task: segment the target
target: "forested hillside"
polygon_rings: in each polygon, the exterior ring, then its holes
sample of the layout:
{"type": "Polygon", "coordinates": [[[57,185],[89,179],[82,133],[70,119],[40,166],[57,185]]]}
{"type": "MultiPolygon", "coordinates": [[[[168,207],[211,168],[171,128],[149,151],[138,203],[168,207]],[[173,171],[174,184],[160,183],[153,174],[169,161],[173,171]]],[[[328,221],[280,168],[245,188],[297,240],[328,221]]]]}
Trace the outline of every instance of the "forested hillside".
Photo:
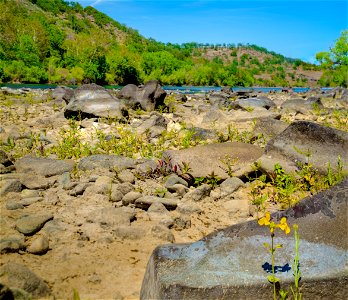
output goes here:
{"type": "Polygon", "coordinates": [[[203,85],[254,86],[298,86],[315,85],[321,74],[319,67],[294,59],[290,59],[255,45],[228,44],[216,45],[192,43],[182,44],[164,44],[141,36],[137,31],[119,23],[92,7],[83,8],[80,4],[61,0],[0,0],[0,82],[76,84],[95,82],[99,84],[114,84],[141,83],[151,79],[158,79],[163,85],[203,85]]]}

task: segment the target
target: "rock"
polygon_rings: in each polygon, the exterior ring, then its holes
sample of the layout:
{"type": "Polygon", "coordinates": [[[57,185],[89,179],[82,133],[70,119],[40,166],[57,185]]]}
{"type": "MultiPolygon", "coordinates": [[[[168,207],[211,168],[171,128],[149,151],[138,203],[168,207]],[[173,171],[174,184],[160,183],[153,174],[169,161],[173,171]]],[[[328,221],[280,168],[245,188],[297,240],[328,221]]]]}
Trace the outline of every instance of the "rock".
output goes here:
{"type": "Polygon", "coordinates": [[[152,203],[148,209],[148,213],[152,213],[167,214],[169,213],[165,206],[160,202],[155,202],[153,203],[152,203]]]}
{"type": "Polygon", "coordinates": [[[21,204],[24,206],[28,206],[37,202],[41,202],[43,199],[43,197],[39,197],[41,196],[37,197],[31,197],[25,198],[20,201],[20,205],[21,204]]]}
{"type": "Polygon", "coordinates": [[[211,108],[203,117],[202,122],[202,124],[210,124],[218,121],[221,122],[225,122],[227,119],[226,115],[219,109],[215,108],[211,108]]]}
{"type": "Polygon", "coordinates": [[[166,180],[164,187],[168,189],[168,191],[171,191],[172,187],[177,184],[180,184],[185,186],[186,187],[188,186],[187,182],[183,179],[179,177],[179,176],[175,174],[171,174],[166,180]]]}
{"type": "Polygon", "coordinates": [[[63,101],[67,103],[69,103],[74,94],[74,90],[71,88],[64,86],[59,86],[57,87],[51,91],[51,95],[53,99],[56,102],[60,103],[63,101]]]}
{"type": "Polygon", "coordinates": [[[98,154],[96,155],[92,155],[87,157],[83,157],[78,164],[78,168],[83,171],[97,169],[95,168],[110,169],[115,169],[119,171],[129,168],[133,168],[135,167],[135,163],[134,159],[122,156],[112,155],[98,154]]]}
{"type": "Polygon", "coordinates": [[[202,211],[201,207],[198,204],[194,203],[182,202],[178,204],[177,211],[182,214],[186,215],[190,215],[194,213],[201,213],[202,211]]]}
{"type": "Polygon", "coordinates": [[[177,217],[174,219],[174,223],[173,228],[178,231],[184,230],[185,229],[189,229],[191,226],[191,220],[187,215],[184,215],[177,217]]]}
{"type": "Polygon", "coordinates": [[[238,178],[236,177],[230,177],[232,178],[227,178],[226,180],[222,182],[220,186],[221,192],[221,196],[222,198],[231,194],[236,191],[239,187],[244,186],[244,182],[238,178]]]}
{"type": "Polygon", "coordinates": [[[134,175],[130,170],[126,169],[125,169],[118,173],[117,178],[123,183],[129,183],[134,184],[135,180],[135,176],[134,175]]]}
{"type": "Polygon", "coordinates": [[[125,225],[129,226],[131,221],[135,218],[135,210],[128,207],[115,208],[113,207],[105,207],[107,208],[98,209],[92,212],[87,216],[86,221],[92,223],[97,223],[104,228],[111,228],[116,226],[125,225]]]}
{"type": "MultiPolygon", "coordinates": [[[[259,300],[272,298],[273,291],[266,279],[270,263],[270,257],[265,260],[264,243],[270,243],[269,230],[254,221],[237,224],[215,232],[197,242],[189,244],[178,244],[161,246],[155,249],[148,263],[140,294],[140,299],[255,299],[255,294],[259,300]]],[[[346,266],[348,246],[347,242],[348,230],[347,225],[348,193],[348,179],[345,179],[342,183],[328,190],[303,200],[293,208],[272,214],[272,219],[278,223],[281,217],[285,216],[289,225],[298,223],[300,238],[300,266],[302,274],[307,274],[301,278],[301,292],[309,299],[345,299],[347,292],[347,283],[346,266]]],[[[293,282],[293,275],[292,264],[294,257],[294,240],[292,235],[279,234],[276,241],[284,246],[281,251],[277,252],[276,264],[280,266],[289,266],[288,270],[284,272],[277,272],[277,276],[286,287],[293,282]]]]}
{"type": "Polygon", "coordinates": [[[40,192],[38,190],[24,189],[21,192],[21,198],[23,199],[25,198],[40,197],[40,192]]]}
{"type": "Polygon", "coordinates": [[[16,234],[18,235],[13,235],[1,236],[0,239],[0,252],[1,254],[14,252],[18,252],[19,250],[23,250],[25,247],[25,240],[23,235],[22,235],[16,234]]]}
{"type": "Polygon", "coordinates": [[[53,219],[53,215],[49,214],[33,214],[29,215],[24,215],[18,219],[17,218],[16,224],[16,228],[17,230],[25,235],[30,235],[34,234],[40,230],[44,225],[46,222],[53,219]]]}
{"type": "Polygon", "coordinates": [[[0,299],[3,300],[13,300],[15,299],[13,294],[10,288],[5,285],[1,283],[0,284],[0,299]]]}
{"type": "Polygon", "coordinates": [[[162,203],[167,209],[171,209],[171,210],[175,209],[177,205],[177,201],[173,199],[163,198],[152,196],[145,196],[138,198],[135,202],[135,206],[142,209],[147,209],[153,204],[157,202],[162,203]]]}
{"type": "Polygon", "coordinates": [[[90,186],[92,185],[89,183],[80,183],[78,184],[71,190],[70,190],[68,194],[72,196],[75,196],[82,195],[86,189],[90,186]]]}
{"type": "Polygon", "coordinates": [[[117,238],[119,238],[123,240],[127,239],[134,240],[139,240],[143,238],[146,234],[145,230],[144,229],[139,227],[123,226],[119,226],[112,230],[113,235],[117,238]]]}
{"type": "Polygon", "coordinates": [[[32,254],[39,254],[37,255],[45,254],[49,249],[49,241],[47,237],[43,235],[40,235],[33,240],[27,248],[26,251],[32,254]]]}
{"type": "Polygon", "coordinates": [[[47,297],[51,294],[51,290],[45,282],[34,273],[25,266],[12,262],[8,262],[0,267],[0,282],[6,285],[11,288],[21,289],[25,291],[30,294],[34,298],[42,298],[47,297]]]}
{"type": "Polygon", "coordinates": [[[262,119],[258,119],[256,122],[253,132],[255,136],[262,134],[266,136],[273,137],[279,134],[283,131],[288,127],[288,124],[282,121],[271,118],[266,118],[262,119]]]}
{"type": "Polygon", "coordinates": [[[204,184],[192,190],[185,194],[184,198],[183,196],[183,201],[195,201],[197,202],[202,200],[206,197],[209,197],[211,190],[211,186],[207,184],[204,184]]]}
{"type": "Polygon", "coordinates": [[[152,80],[147,82],[144,86],[138,87],[133,84],[129,84],[122,88],[118,95],[119,98],[125,101],[125,106],[135,109],[140,106],[143,110],[152,111],[159,107],[164,105],[164,100],[166,96],[166,92],[163,90],[158,81],[152,80]]]}
{"type": "Polygon", "coordinates": [[[25,156],[15,162],[15,166],[18,173],[34,173],[46,177],[63,174],[63,173],[72,171],[74,165],[74,161],[70,160],[60,160],[41,157],[37,158],[38,157],[25,156]]]}
{"type": "Polygon", "coordinates": [[[306,121],[299,121],[292,124],[285,130],[268,143],[265,149],[265,155],[269,156],[273,159],[279,159],[295,163],[298,162],[307,163],[307,159],[304,154],[298,153],[300,151],[306,154],[308,150],[310,154],[310,163],[322,173],[326,174],[329,162],[333,170],[337,168],[338,155],[340,156],[345,169],[347,170],[348,166],[348,133],[342,131],[306,121]]]}
{"type": "Polygon", "coordinates": [[[64,114],[65,118],[69,118],[73,116],[85,118],[96,117],[114,118],[121,119],[128,116],[128,112],[124,105],[122,104],[120,100],[111,95],[109,91],[102,87],[95,84],[87,84],[80,87],[74,90],[74,93],[65,109],[64,114]]]}
{"type": "Polygon", "coordinates": [[[5,151],[4,151],[0,149],[0,164],[1,164],[5,167],[7,167],[11,165],[12,165],[12,163],[5,151]]]}
{"type": "Polygon", "coordinates": [[[6,195],[8,193],[13,192],[18,193],[16,192],[21,192],[22,188],[22,186],[21,182],[17,179],[10,179],[6,180],[2,180],[1,183],[0,188],[0,195],[1,197],[6,195]]]}
{"type": "Polygon", "coordinates": [[[126,205],[132,204],[139,198],[143,195],[142,194],[138,192],[130,191],[130,192],[124,195],[122,199],[122,201],[123,205],[128,206],[126,205]]]}
{"type": "Polygon", "coordinates": [[[240,99],[236,101],[236,104],[245,109],[252,108],[262,108],[269,109],[276,106],[274,102],[268,98],[266,97],[259,97],[257,98],[252,98],[240,99]]]}
{"type": "Polygon", "coordinates": [[[39,190],[45,190],[49,188],[54,184],[55,180],[31,173],[27,174],[24,174],[20,176],[20,180],[23,186],[24,186],[28,189],[39,190]]]}
{"type": "Polygon", "coordinates": [[[153,129],[153,128],[158,127],[160,128],[160,131],[162,131],[166,130],[168,122],[170,122],[165,117],[158,113],[154,112],[152,112],[151,117],[146,120],[138,127],[137,128],[137,133],[139,134],[143,134],[148,131],[150,132],[150,135],[152,138],[151,133],[153,129]]]}
{"type": "Polygon", "coordinates": [[[175,238],[173,234],[167,227],[160,225],[156,225],[152,227],[151,231],[152,235],[158,238],[168,242],[173,243],[175,240],[175,238]]]}
{"type": "Polygon", "coordinates": [[[118,202],[122,200],[124,196],[124,194],[120,191],[119,190],[117,186],[113,186],[111,190],[111,193],[109,201],[114,202],[118,202]]]}
{"type": "Polygon", "coordinates": [[[235,165],[236,175],[239,176],[238,169],[241,169],[245,166],[257,160],[263,153],[262,149],[254,145],[235,142],[227,142],[225,143],[203,145],[181,150],[174,150],[164,151],[163,158],[169,157],[171,159],[172,165],[180,165],[184,162],[190,162],[190,167],[191,169],[190,174],[194,177],[208,177],[213,172],[221,179],[225,179],[229,177],[223,169],[225,167],[221,160],[228,156],[232,159],[239,158],[235,165]]]}
{"type": "Polygon", "coordinates": [[[293,99],[289,99],[282,103],[281,108],[281,109],[286,110],[288,110],[298,112],[305,114],[307,114],[309,110],[310,112],[316,106],[319,108],[323,108],[323,106],[320,100],[320,99],[315,100],[314,102],[312,98],[311,101],[307,101],[301,98],[297,98],[293,99]]]}

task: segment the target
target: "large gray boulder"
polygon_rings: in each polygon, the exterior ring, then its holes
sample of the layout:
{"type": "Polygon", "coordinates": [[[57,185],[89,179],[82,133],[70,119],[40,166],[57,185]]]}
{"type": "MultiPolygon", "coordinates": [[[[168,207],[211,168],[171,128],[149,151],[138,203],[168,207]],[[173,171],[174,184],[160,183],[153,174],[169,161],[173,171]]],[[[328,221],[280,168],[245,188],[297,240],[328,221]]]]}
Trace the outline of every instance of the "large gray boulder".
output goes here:
{"type": "Polygon", "coordinates": [[[310,163],[322,173],[327,173],[328,162],[334,170],[337,165],[339,155],[345,169],[348,170],[348,133],[335,129],[323,126],[315,123],[304,121],[299,121],[291,124],[281,133],[268,143],[265,149],[265,155],[272,158],[274,160],[286,161],[295,163],[298,162],[307,163],[307,159],[304,153],[310,152],[310,163]]]}
{"type": "Polygon", "coordinates": [[[240,99],[236,101],[236,104],[245,109],[252,108],[262,108],[269,109],[276,106],[274,102],[268,98],[266,97],[258,97],[256,98],[252,98],[240,99]]]}
{"type": "Polygon", "coordinates": [[[162,88],[157,80],[151,80],[146,83],[142,86],[137,87],[137,86],[133,84],[129,84],[122,88],[120,92],[118,93],[118,97],[123,100],[126,106],[130,108],[137,108],[139,107],[147,111],[152,111],[159,107],[164,105],[164,100],[166,96],[166,92],[162,88]]]}
{"type": "Polygon", "coordinates": [[[289,99],[284,102],[281,104],[281,108],[285,111],[291,111],[298,112],[304,114],[309,113],[307,112],[311,111],[316,108],[322,108],[324,107],[319,97],[312,97],[306,100],[305,100],[301,98],[297,98],[289,99]]]}
{"type": "Polygon", "coordinates": [[[182,150],[168,150],[163,153],[163,158],[168,157],[171,161],[172,165],[182,165],[183,162],[188,163],[191,169],[190,173],[194,177],[208,177],[212,172],[220,178],[225,180],[228,176],[224,170],[228,167],[221,161],[226,159],[226,157],[231,159],[238,158],[234,168],[237,174],[239,170],[242,170],[258,159],[263,154],[263,150],[259,147],[254,145],[237,142],[225,142],[225,143],[202,145],[182,150]]]}
{"type": "MultiPolygon", "coordinates": [[[[271,256],[262,244],[270,242],[269,228],[261,227],[255,220],[229,227],[215,232],[193,244],[179,244],[160,246],[155,249],[148,263],[142,286],[140,299],[264,299],[271,299],[273,292],[272,285],[267,282],[267,277],[270,273],[271,263],[271,256]]],[[[347,222],[348,196],[348,178],[340,184],[315,196],[303,200],[293,208],[272,214],[272,218],[278,223],[282,216],[286,216],[289,225],[298,224],[300,237],[300,269],[302,278],[300,283],[304,299],[345,299],[348,292],[348,276],[346,264],[348,257],[348,244],[347,240],[348,232],[347,222]]],[[[284,245],[282,249],[277,249],[276,254],[277,277],[281,280],[282,289],[288,290],[293,281],[294,240],[292,234],[286,235],[276,229],[275,243],[284,245]]]]}
{"type": "Polygon", "coordinates": [[[95,84],[86,84],[88,85],[83,85],[75,90],[68,104],[65,109],[64,114],[65,117],[97,117],[114,118],[121,119],[124,117],[128,116],[128,112],[125,107],[118,98],[114,97],[109,91],[102,87],[95,84]]]}
{"type": "Polygon", "coordinates": [[[32,173],[46,177],[48,177],[56,175],[60,175],[66,172],[70,172],[74,166],[74,161],[70,160],[62,160],[39,157],[25,156],[15,162],[16,171],[19,173],[32,173]]]}

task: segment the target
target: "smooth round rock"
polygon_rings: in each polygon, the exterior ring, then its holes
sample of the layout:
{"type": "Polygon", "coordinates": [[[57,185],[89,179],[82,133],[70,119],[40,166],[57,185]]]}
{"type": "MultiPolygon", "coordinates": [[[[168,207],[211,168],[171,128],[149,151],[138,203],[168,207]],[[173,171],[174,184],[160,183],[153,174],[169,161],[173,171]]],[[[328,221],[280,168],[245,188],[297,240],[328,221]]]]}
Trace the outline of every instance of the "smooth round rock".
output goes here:
{"type": "Polygon", "coordinates": [[[49,241],[47,237],[43,235],[41,235],[34,239],[31,243],[27,248],[27,250],[29,253],[36,254],[45,254],[49,249],[49,241]]]}

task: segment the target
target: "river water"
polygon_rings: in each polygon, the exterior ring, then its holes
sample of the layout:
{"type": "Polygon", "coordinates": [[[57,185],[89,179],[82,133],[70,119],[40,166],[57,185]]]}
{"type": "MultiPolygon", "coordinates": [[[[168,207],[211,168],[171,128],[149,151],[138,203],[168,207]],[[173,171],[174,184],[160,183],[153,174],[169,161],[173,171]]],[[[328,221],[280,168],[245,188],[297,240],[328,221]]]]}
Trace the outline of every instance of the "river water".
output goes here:
{"type": "MultiPolygon", "coordinates": [[[[201,93],[205,93],[213,91],[221,91],[221,87],[211,86],[162,86],[168,92],[175,92],[188,94],[201,93]]],[[[25,88],[38,89],[54,89],[59,85],[41,84],[0,84],[0,87],[7,87],[15,89],[25,88]]],[[[242,87],[233,87],[233,91],[244,90],[249,90],[257,92],[262,92],[267,93],[271,91],[281,91],[283,87],[252,87],[248,88],[242,87]]],[[[310,88],[303,87],[295,87],[291,89],[297,93],[307,92],[310,88]]],[[[123,87],[121,86],[113,85],[103,86],[108,89],[119,89],[123,87]]],[[[79,86],[68,86],[73,88],[77,88],[79,86]]],[[[325,91],[331,88],[322,88],[325,91]]]]}

